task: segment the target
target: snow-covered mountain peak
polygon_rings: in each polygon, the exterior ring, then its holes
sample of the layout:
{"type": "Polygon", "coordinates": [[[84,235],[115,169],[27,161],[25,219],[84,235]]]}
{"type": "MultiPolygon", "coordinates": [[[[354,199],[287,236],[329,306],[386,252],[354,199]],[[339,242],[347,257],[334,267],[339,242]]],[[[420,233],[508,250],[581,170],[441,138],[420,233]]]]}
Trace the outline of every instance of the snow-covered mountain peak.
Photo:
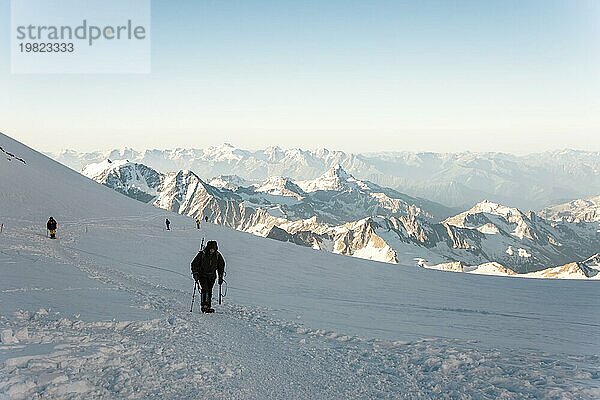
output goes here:
{"type": "Polygon", "coordinates": [[[269,146],[263,150],[263,153],[267,154],[284,153],[286,151],[279,146],[269,146]]]}
{"type": "Polygon", "coordinates": [[[455,216],[448,218],[445,222],[449,224],[461,227],[466,227],[468,221],[472,221],[476,218],[480,220],[483,218],[476,216],[481,216],[486,214],[500,217],[507,221],[511,221],[515,219],[521,220],[527,218],[519,209],[506,206],[487,200],[483,200],[468,210],[455,216]]]}
{"type": "Polygon", "coordinates": [[[300,187],[289,178],[277,176],[278,177],[272,177],[268,179],[259,185],[254,186],[256,192],[268,193],[273,195],[294,197],[298,199],[304,198],[306,194],[304,192],[300,187]]]}
{"type": "Polygon", "coordinates": [[[203,187],[205,184],[196,174],[188,170],[180,170],[175,172],[165,174],[165,178],[164,181],[163,186],[169,185],[172,183],[176,183],[177,187],[181,185],[181,182],[185,182],[187,185],[194,184],[199,184],[203,187]]]}
{"type": "Polygon", "coordinates": [[[157,190],[163,180],[162,175],[153,169],[142,164],[134,163],[126,159],[120,160],[115,160],[107,159],[103,161],[95,164],[90,164],[83,169],[82,174],[96,181],[112,188],[130,197],[146,202],[153,198],[157,194],[157,190]]]}
{"type": "Polygon", "coordinates": [[[196,177],[199,179],[200,179],[195,173],[187,169],[183,169],[183,170],[178,171],[178,175],[183,176],[191,176],[196,177]]]}
{"type": "Polygon", "coordinates": [[[518,216],[524,217],[525,216],[519,209],[512,207],[506,206],[487,200],[483,200],[475,205],[470,210],[466,211],[471,214],[481,213],[485,213],[490,214],[501,216],[508,219],[513,217],[518,216]]]}
{"type": "Polygon", "coordinates": [[[126,168],[142,170],[147,170],[152,169],[143,164],[132,162],[127,159],[120,159],[114,160],[109,158],[105,160],[98,163],[90,164],[83,168],[81,173],[86,176],[93,179],[100,176],[105,176],[110,173],[119,173],[126,168]]]}
{"type": "Polygon", "coordinates": [[[96,181],[112,188],[128,196],[144,202],[153,202],[156,206],[178,212],[180,204],[184,203],[186,199],[196,195],[203,196],[211,196],[220,195],[219,189],[208,184],[192,171],[185,169],[164,174],[142,164],[134,163],[124,160],[113,161],[109,159],[97,164],[91,165],[84,169],[83,174],[96,181]]]}
{"type": "Polygon", "coordinates": [[[329,149],[325,148],[320,148],[316,150],[315,149],[315,153],[318,157],[325,158],[331,154],[331,152],[329,149]]]}
{"type": "Polygon", "coordinates": [[[237,175],[220,175],[213,178],[208,182],[211,186],[222,189],[226,189],[234,191],[241,187],[247,187],[251,186],[251,182],[248,181],[242,178],[237,175]]]}
{"type": "Polygon", "coordinates": [[[286,151],[278,146],[270,146],[265,149],[261,152],[257,152],[258,158],[263,159],[271,163],[279,163],[286,155],[286,151]]]}
{"type": "Polygon", "coordinates": [[[453,217],[448,218],[444,221],[446,224],[462,228],[471,228],[476,229],[483,233],[490,234],[494,234],[502,231],[520,238],[521,239],[525,238],[533,239],[537,237],[531,219],[517,208],[505,206],[488,200],[485,200],[478,203],[470,209],[453,217]]]}
{"type": "Polygon", "coordinates": [[[98,163],[89,164],[82,170],[82,174],[88,177],[93,179],[109,172],[110,171],[116,171],[121,167],[131,163],[127,160],[116,160],[114,161],[109,158],[105,160],[98,163]]]}
{"type": "Polygon", "coordinates": [[[205,149],[203,151],[204,158],[208,160],[219,161],[234,161],[238,162],[249,156],[250,152],[245,150],[241,150],[237,148],[229,143],[225,143],[217,146],[212,146],[205,149]]]}
{"type": "Polygon", "coordinates": [[[158,190],[158,195],[154,201],[155,206],[182,214],[193,215],[198,216],[201,212],[203,207],[201,203],[211,200],[221,195],[220,190],[211,186],[205,182],[193,172],[188,170],[180,170],[180,171],[169,173],[163,175],[163,181],[158,190]]]}
{"type": "Polygon", "coordinates": [[[213,196],[219,193],[220,190],[207,183],[191,170],[181,170],[176,172],[165,174],[165,179],[163,186],[167,185],[169,179],[173,179],[177,186],[177,190],[185,194],[185,196],[191,196],[194,190],[206,193],[213,196]]]}
{"type": "Polygon", "coordinates": [[[555,221],[580,222],[600,222],[600,195],[583,199],[577,199],[570,202],[549,207],[540,211],[540,215],[545,218],[555,221]]]}
{"type": "Polygon", "coordinates": [[[331,177],[335,177],[342,180],[347,180],[351,178],[353,178],[350,174],[346,172],[340,164],[336,164],[330,168],[324,175],[324,176],[331,177]]]}
{"type": "Polygon", "coordinates": [[[369,185],[366,183],[356,179],[350,174],[346,172],[340,164],[335,164],[319,177],[313,180],[296,182],[305,192],[326,191],[341,191],[351,189],[370,190],[369,185]]]}
{"type": "Polygon", "coordinates": [[[119,149],[116,149],[109,152],[106,158],[113,160],[120,160],[125,159],[134,160],[138,159],[141,154],[141,153],[131,148],[123,148],[119,149]]]}

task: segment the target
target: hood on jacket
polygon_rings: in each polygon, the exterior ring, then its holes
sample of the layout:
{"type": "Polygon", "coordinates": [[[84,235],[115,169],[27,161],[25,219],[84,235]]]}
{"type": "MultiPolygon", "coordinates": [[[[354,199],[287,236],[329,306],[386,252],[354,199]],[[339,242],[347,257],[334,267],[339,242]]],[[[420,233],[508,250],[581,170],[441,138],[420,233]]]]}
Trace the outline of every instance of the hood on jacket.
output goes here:
{"type": "Polygon", "coordinates": [[[216,241],[212,240],[210,241],[208,241],[206,245],[205,250],[209,251],[212,247],[216,252],[218,250],[218,246],[216,241]]]}

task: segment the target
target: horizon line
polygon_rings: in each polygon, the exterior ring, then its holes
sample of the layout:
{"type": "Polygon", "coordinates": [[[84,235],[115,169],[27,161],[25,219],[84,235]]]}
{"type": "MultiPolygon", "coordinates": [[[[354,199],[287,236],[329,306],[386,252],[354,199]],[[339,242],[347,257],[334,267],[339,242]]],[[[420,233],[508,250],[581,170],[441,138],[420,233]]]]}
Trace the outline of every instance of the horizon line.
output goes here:
{"type": "Polygon", "coordinates": [[[349,151],[328,147],[298,147],[296,146],[286,147],[279,145],[252,148],[235,146],[228,142],[224,142],[220,144],[209,145],[202,147],[148,147],[144,148],[127,146],[123,147],[104,148],[87,151],[73,148],[63,148],[57,151],[50,151],[42,150],[43,153],[55,155],[60,155],[70,151],[79,154],[106,153],[116,151],[120,152],[127,151],[133,151],[139,153],[158,151],[164,152],[169,151],[193,151],[231,147],[232,149],[254,153],[271,149],[285,151],[296,151],[316,153],[323,150],[328,152],[343,153],[349,155],[367,155],[390,154],[452,154],[456,155],[465,154],[492,154],[516,156],[520,157],[524,156],[549,153],[570,152],[586,153],[591,154],[596,153],[600,153],[600,150],[592,150],[570,147],[548,149],[541,151],[522,153],[498,150],[498,151],[491,150],[479,151],[475,150],[449,151],[419,150],[380,150],[361,152],[349,151]]]}

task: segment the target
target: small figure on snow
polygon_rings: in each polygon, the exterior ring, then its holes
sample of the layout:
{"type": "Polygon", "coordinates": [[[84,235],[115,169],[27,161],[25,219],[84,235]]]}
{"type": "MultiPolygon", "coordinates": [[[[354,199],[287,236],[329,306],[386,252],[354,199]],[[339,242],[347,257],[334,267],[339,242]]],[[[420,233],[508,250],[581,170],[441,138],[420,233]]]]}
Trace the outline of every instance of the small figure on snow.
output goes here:
{"type": "Polygon", "coordinates": [[[208,216],[205,216],[204,218],[205,222],[208,222],[208,216]]]}
{"type": "Polygon", "coordinates": [[[196,220],[196,225],[197,229],[200,229],[200,226],[201,222],[199,217],[197,217],[196,220]]]}
{"type": "Polygon", "coordinates": [[[201,309],[203,313],[213,313],[215,310],[211,307],[212,291],[218,272],[218,282],[220,286],[223,283],[225,263],[223,256],[218,251],[218,246],[216,241],[208,241],[205,248],[198,253],[191,264],[191,268],[194,280],[200,285],[201,291],[201,309]]]}
{"type": "Polygon", "coordinates": [[[47,223],[47,230],[49,231],[51,240],[56,238],[57,223],[56,220],[55,221],[53,217],[50,217],[47,223]]]}
{"type": "Polygon", "coordinates": [[[165,221],[166,226],[166,230],[170,230],[170,222],[168,218],[165,221]]]}

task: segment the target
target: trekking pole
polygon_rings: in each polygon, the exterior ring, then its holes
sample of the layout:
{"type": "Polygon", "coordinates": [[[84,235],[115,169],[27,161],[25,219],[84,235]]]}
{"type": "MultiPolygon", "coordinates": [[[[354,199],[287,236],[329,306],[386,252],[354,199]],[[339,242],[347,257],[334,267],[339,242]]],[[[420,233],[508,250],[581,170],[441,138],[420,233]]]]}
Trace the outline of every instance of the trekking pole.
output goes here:
{"type": "Polygon", "coordinates": [[[222,303],[222,298],[226,297],[227,289],[227,283],[223,278],[223,283],[225,283],[225,289],[226,290],[222,291],[222,284],[219,284],[219,299],[218,304],[221,305],[222,303]]]}
{"type": "Polygon", "coordinates": [[[196,289],[197,285],[197,281],[195,281],[194,284],[194,289],[192,299],[191,305],[190,312],[193,312],[193,305],[194,305],[196,289]]]}
{"type": "MultiPolygon", "coordinates": [[[[190,312],[193,312],[193,307],[195,299],[195,295],[198,284],[198,281],[195,281],[194,284],[194,288],[191,305],[190,312]]],[[[202,251],[204,246],[204,238],[203,236],[200,248],[200,251],[202,251]]],[[[200,291],[199,289],[198,291],[200,291]]]]}

